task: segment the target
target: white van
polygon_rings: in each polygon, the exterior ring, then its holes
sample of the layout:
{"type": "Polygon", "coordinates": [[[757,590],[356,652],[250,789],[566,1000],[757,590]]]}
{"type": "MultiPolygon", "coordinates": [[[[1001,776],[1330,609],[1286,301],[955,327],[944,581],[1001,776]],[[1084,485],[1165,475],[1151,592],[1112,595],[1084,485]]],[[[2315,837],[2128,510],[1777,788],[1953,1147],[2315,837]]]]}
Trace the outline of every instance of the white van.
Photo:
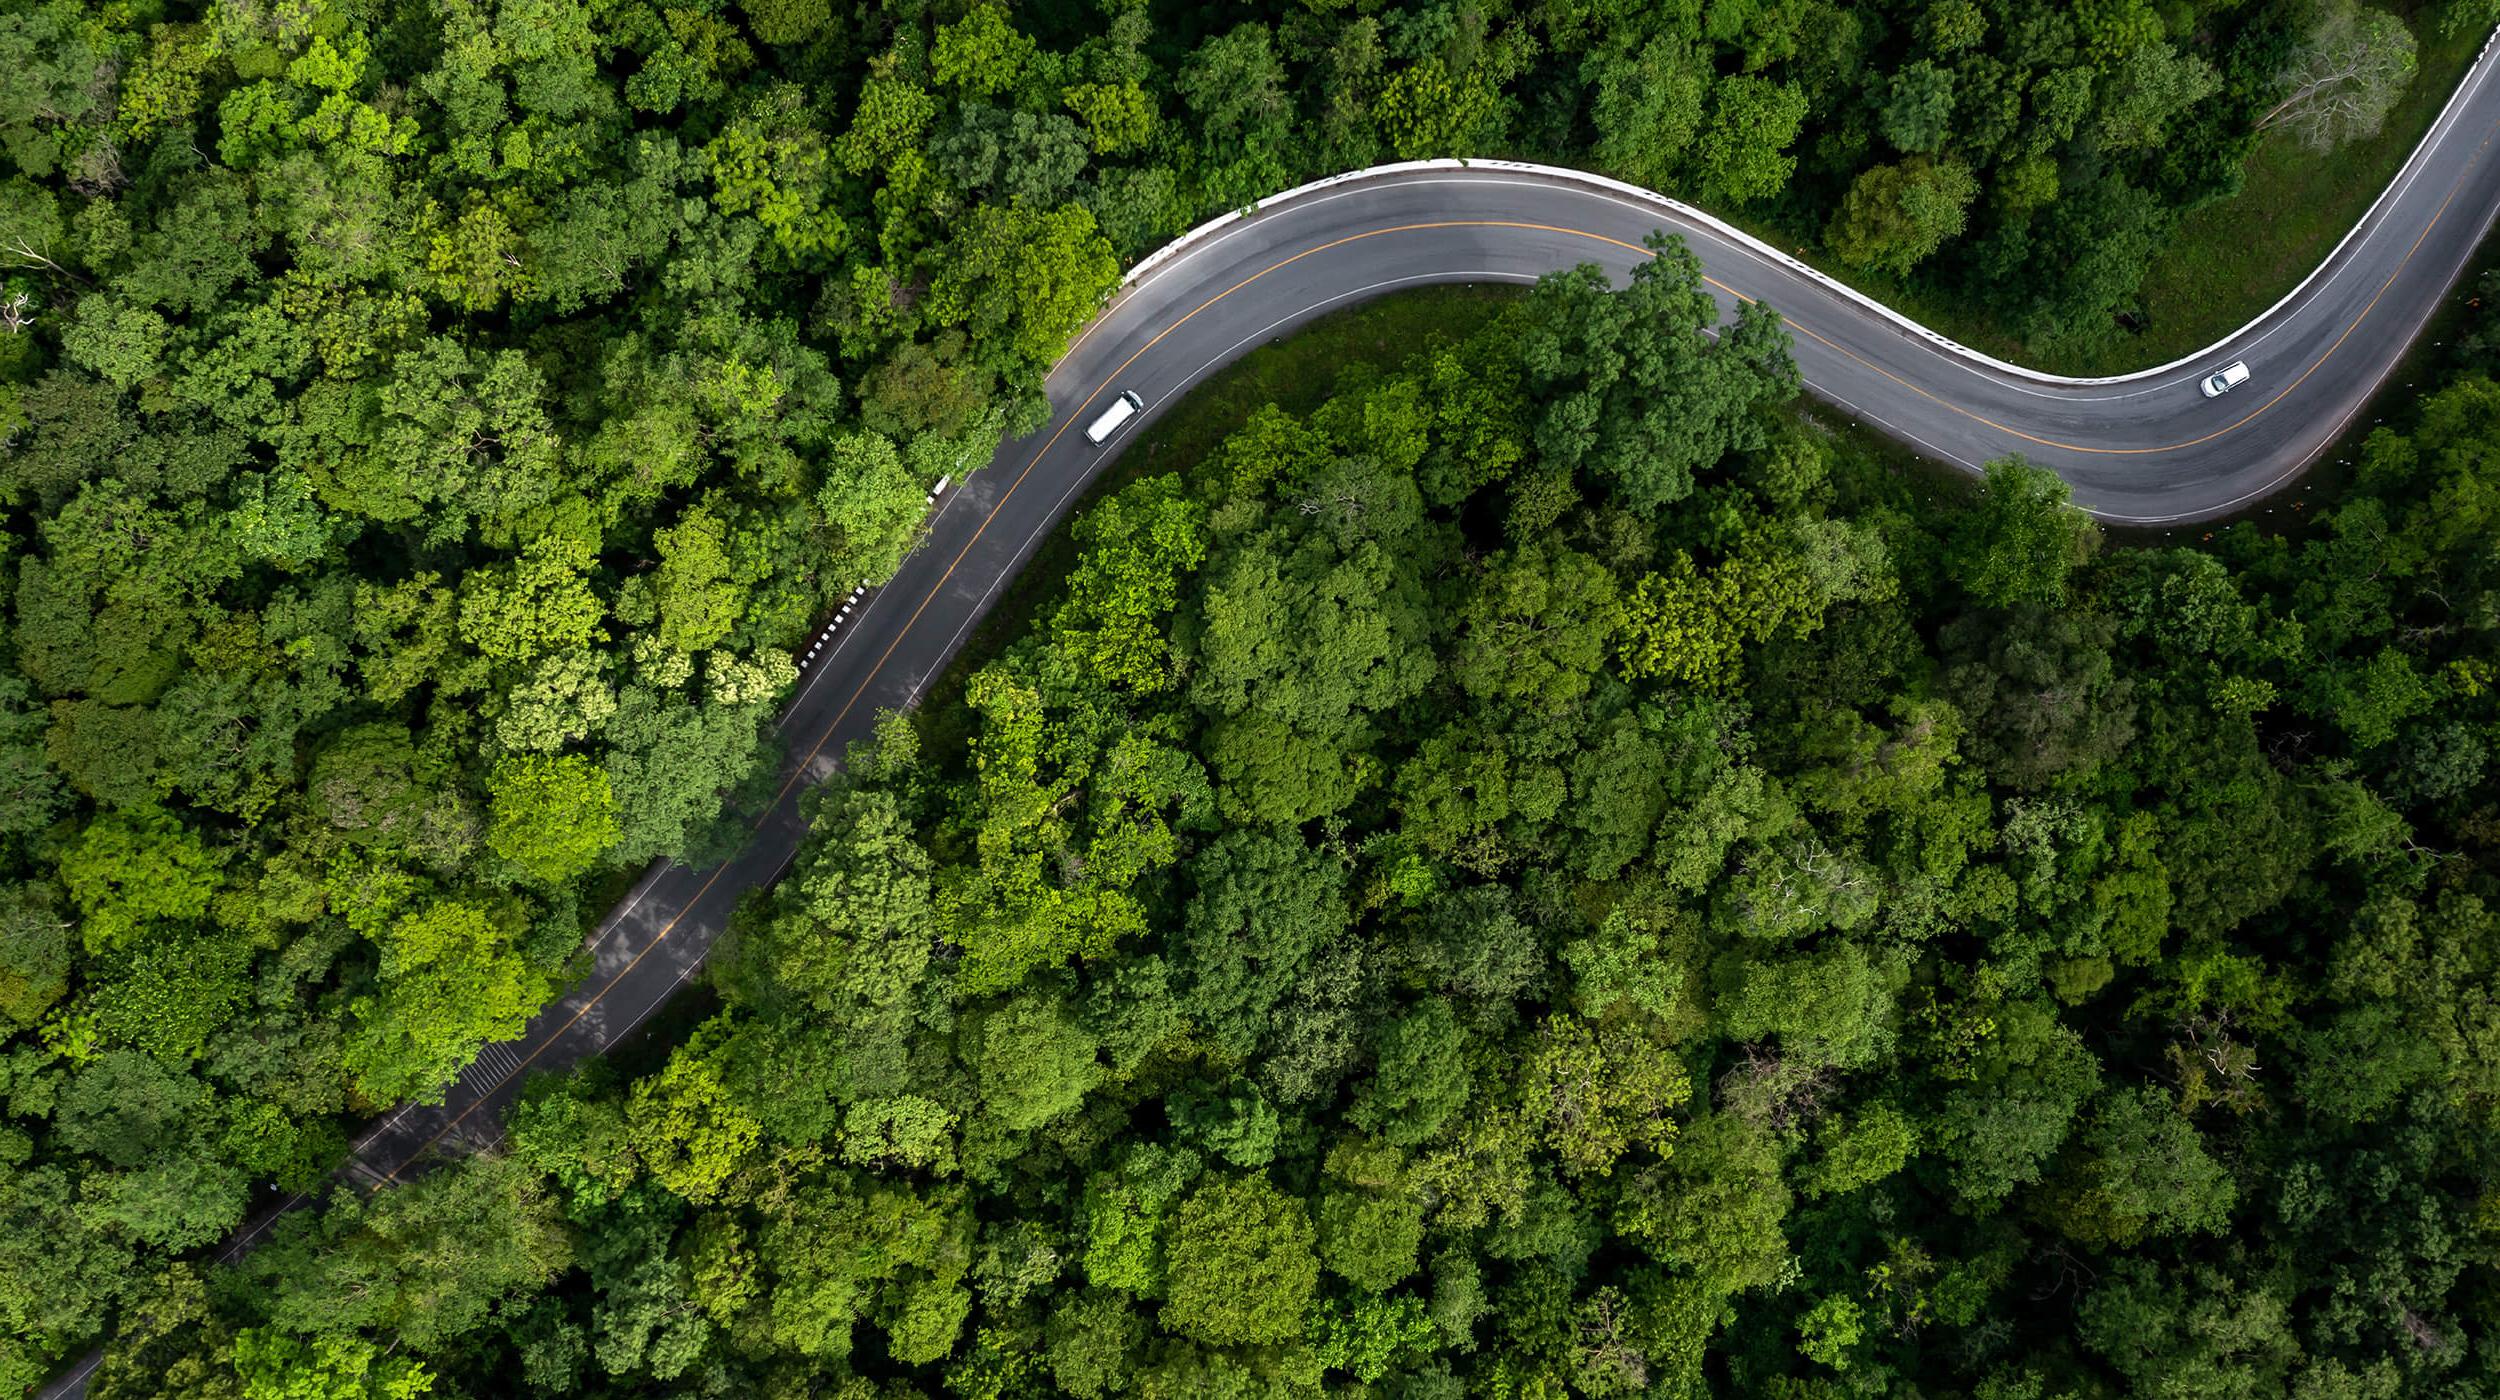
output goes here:
{"type": "Polygon", "coordinates": [[[2245,383],[2251,375],[2244,362],[2236,361],[2202,380],[2202,391],[2207,398],[2217,397],[2245,383]]]}
{"type": "Polygon", "coordinates": [[[1085,436],[1091,444],[1100,446],[1144,408],[1143,400],[1134,392],[1124,391],[1085,429],[1085,436]]]}

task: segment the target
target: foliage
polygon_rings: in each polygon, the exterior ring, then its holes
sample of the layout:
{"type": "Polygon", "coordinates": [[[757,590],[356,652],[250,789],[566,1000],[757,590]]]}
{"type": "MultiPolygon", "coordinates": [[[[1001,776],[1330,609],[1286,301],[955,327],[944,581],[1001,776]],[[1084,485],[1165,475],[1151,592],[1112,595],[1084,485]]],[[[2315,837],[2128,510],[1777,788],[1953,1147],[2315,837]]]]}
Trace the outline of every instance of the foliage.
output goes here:
{"type": "Polygon", "coordinates": [[[1218,1345],[1285,1341],[1300,1335],[1304,1310],[1318,1282],[1313,1227],[1306,1208],[1259,1177],[1214,1180],[1192,1192],[1176,1209],[1169,1224],[1167,1301],[1163,1313],[1164,1325],[1183,1335],[1218,1345]]]}
{"type": "MultiPolygon", "coordinates": [[[[511,1148],[294,1227],[187,1352],[222,1374],[372,1377],[647,1392],[708,1375],[735,1389],[920,1378],[948,1393],[1197,1394],[1256,1384],[1499,1393],[2197,1393],[2479,1393],[2496,1381],[2472,1336],[2494,1264],[2485,1230],[2500,893],[2488,870],[2490,510],[2500,391],[2468,379],[2370,441],[2354,491],[2299,541],[2235,528],[2208,551],[2107,542],[2046,472],[2008,461],[1940,509],[1857,447],[1776,416],[1788,372],[1773,324],[1741,366],[1672,340],[1698,315],[1691,264],[1672,254],[1626,292],[1561,278],[1464,341],[1363,370],[1311,414],[1260,413],[1192,473],[1132,481],[1080,517],[1075,561],[1025,633],[977,661],[956,710],[918,732],[896,717],[821,794],[792,873],[742,909],[715,978],[721,1010],[652,1067],[541,1084],[514,1116],[511,1148]],[[1639,361],[1672,354],[1725,390],[1652,419],[1639,361]],[[1576,417],[1619,394],[1631,423],[1576,417]]],[[[59,1089],[55,1116],[125,1251],[206,1237],[239,1182],[154,1160],[224,1090],[154,1055],[105,1046],[59,1089]]],[[[394,730],[337,743],[316,786],[360,851],[411,850],[422,760],[394,730]]],[[[433,986],[421,950],[504,936],[488,910],[369,874],[341,891],[398,980],[433,986]]],[[[40,890],[20,903],[20,1002],[55,1027],[64,923],[40,890]]],[[[410,1038],[457,1055],[475,1000],[405,998],[410,1038]]],[[[46,1259],[20,1315],[111,1286],[46,1259]]],[[[143,807],[100,829],[99,871],[165,833],[143,807]]],[[[56,1180],[21,1175],[13,1220],[70,1210],[56,1180]]],[[[204,916],[141,911],[124,942],[168,938],[204,916]]],[[[232,868],[194,859],[213,916],[232,868]]]]}
{"type": "Polygon", "coordinates": [[[485,838],[488,848],[534,882],[560,886],[591,869],[617,837],[613,794],[608,776],[580,755],[558,756],[523,755],[503,761],[489,776],[489,818],[485,838]]]}
{"type": "Polygon", "coordinates": [[[889,578],[920,536],[929,488],[1039,422],[1046,371],[1131,262],[1179,229],[1303,179],[1398,156],[1520,156],[1599,166],[1813,242],[1850,268],[1978,306],[2036,352],[2114,344],[2177,213],[2226,194],[2268,117],[2328,144],[2371,130],[2408,79],[2406,27],[2368,5],[1904,0],[1644,6],[1255,5],[1215,19],[1120,5],[1081,25],[1032,8],[460,0],[438,4],[94,6],[27,0],[0,21],[0,504],[9,519],[0,723],[0,1377],[18,1388],[107,1330],[126,1338],[98,1383],[126,1394],[926,1390],[1178,1394],[1363,1384],[1387,1393],[1888,1392],[2475,1393],[2487,1279],[2491,766],[2489,385],[2461,383],[2366,449],[2355,490],[2296,544],[2230,531],[2209,551],[2106,547],[2041,474],[2006,465],[1950,515],[1779,410],[1797,386],[1774,313],[1725,318],[1672,245],[1618,293],[1592,270],[1550,280],[1492,332],[1366,371],[1309,415],[1264,414],[1219,451],[1087,511],[1070,580],[913,757],[894,741],[814,806],[808,854],[736,920],[709,1029],[646,1068],[526,1109],[512,1148],[304,1218],[212,1287],[181,1266],[268,1194],[314,1188],[366,1121],[443,1083],[554,995],[594,907],[636,866],[723,851],[803,639],[857,585],[889,578]]]}

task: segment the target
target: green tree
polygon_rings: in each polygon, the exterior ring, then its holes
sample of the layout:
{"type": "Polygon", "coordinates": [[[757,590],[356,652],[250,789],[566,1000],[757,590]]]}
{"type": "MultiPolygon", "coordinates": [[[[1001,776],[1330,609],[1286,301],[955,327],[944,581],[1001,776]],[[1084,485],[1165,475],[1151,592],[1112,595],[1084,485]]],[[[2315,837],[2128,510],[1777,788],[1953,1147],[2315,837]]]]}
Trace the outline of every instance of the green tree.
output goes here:
{"type": "Polygon", "coordinates": [[[1779,1174],[1775,1143],[1767,1130],[1730,1114],[1716,1113],[1696,1118],[1679,1137],[1673,1154],[1628,1180],[1613,1216],[1614,1229],[1662,1262],[1693,1276],[1697,1285],[1710,1293],[1731,1292],[1769,1282],[1787,1254],[1781,1229],[1791,1198],[1779,1174]]]}
{"type": "Polygon", "coordinates": [[[885,1331],[888,1352],[908,1364],[934,1363],[953,1349],[971,1302],[962,1285],[973,1254],[973,1221],[960,1188],[942,1188],[925,1195],[889,1183],[836,1175],[806,1185],[760,1234],[758,1256],[771,1281],[768,1310],[772,1341],[802,1354],[835,1359],[851,1352],[856,1324],[869,1320],[885,1331]]]}
{"type": "Polygon", "coordinates": [[[1320,1259],[1328,1269],[1369,1293],[1385,1293],[1415,1273],[1424,1232],[1425,1198],[1411,1185],[1404,1164],[1393,1147],[1348,1141],[1331,1150],[1327,1159],[1328,1179],[1321,1187],[1316,1226],[1320,1259]]]}
{"type": "Polygon", "coordinates": [[[1694,146],[1692,161],[1702,199],[1711,203],[1742,204],[1769,198],[1785,188],[1796,162],[1786,149],[1797,139],[1808,111],[1808,98],[1798,87],[1747,75],[1721,78],[1712,88],[1709,115],[1694,146]]]}
{"type": "Polygon", "coordinates": [[[1622,624],[1615,577],[1593,559],[1567,548],[1548,549],[1531,545],[1493,559],[1462,610],[1449,672],[1472,695],[1553,710],[1571,705],[1587,691],[1599,671],[1608,636],[1622,624]]]}
{"type": "Polygon", "coordinates": [[[168,324],[157,312],[100,294],[80,299],[73,322],[62,332],[63,347],[73,360],[119,388],[128,389],[157,374],[168,333],[168,324]]]}
{"type": "Polygon", "coordinates": [[[796,46],[808,43],[832,24],[832,11],[828,0],[759,0],[755,5],[743,6],[756,37],[765,43],[777,46],[796,46]]]}
{"type": "Polygon", "coordinates": [[[722,1016],[709,1022],[674,1053],[658,1074],[635,1085],[626,1110],[627,1139],[658,1184],[696,1204],[719,1199],[727,1182],[761,1142],[762,1127],[754,1112],[737,1098],[726,1081],[726,1057],[734,1042],[735,1024],[722,1016]]]}
{"type": "Polygon", "coordinates": [[[1979,502],[1962,516],[1953,533],[1953,576],[1966,592],[1984,605],[2057,607],[2067,602],[2071,573],[2096,553],[2101,537],[2097,524],[2070,504],[2068,485],[2053,473],[2014,457],[1990,462],[1979,502]]]}
{"type": "Polygon", "coordinates": [[[438,1098],[453,1077],[488,1041],[514,1038],[552,990],[546,976],[523,959],[484,908],[444,898],[399,918],[379,934],[380,956],[374,989],[352,1000],[342,1060],[368,1103],[387,1104],[414,1097],[438,1098]]]}
{"type": "Polygon", "coordinates": [[[984,95],[1004,91],[1015,86],[1023,69],[1032,61],[1037,48],[1032,40],[1015,29],[1002,6],[980,4],[954,23],[939,26],[931,53],[932,67],[937,83],[984,95]]]}
{"type": "Polygon", "coordinates": [[[2041,788],[2067,772],[2089,772],[2118,754],[2134,734],[2133,685],[2119,674],[2109,656],[2110,625],[2096,615],[2026,609],[2001,618],[1969,617],[1946,629],[1943,648],[1954,661],[1946,675],[1946,692],[1971,723],[1970,753],[1998,780],[2017,788],[2041,788]]]}
{"type": "Polygon", "coordinates": [[[2075,1161],[2051,1184],[2058,1227],[2083,1243],[2100,1248],[2127,1247],[2157,1235],[2220,1232],[2237,1200],[2236,1186],[2226,1169],[2208,1155],[2194,1126],[2159,1089],[2141,1088],[2104,1095],[2095,1105],[2074,1142],[2075,1161]]]}
{"type": "Polygon", "coordinates": [[[1522,351],[1529,389],[1543,404],[1534,428],[1535,445],[1550,469],[1586,471],[1636,510],[1652,511],[1688,497],[1699,474],[1729,453],[1762,445],[1756,406],[1786,397],[1798,383],[1776,318],[1757,304],[1748,304],[1728,331],[1713,343],[1701,333],[1719,320],[1716,305],[1701,287],[1698,261],[1679,242],[1656,237],[1652,258],[1636,267],[1629,290],[1610,294],[1603,274],[1591,265],[1541,282],[1532,296],[1522,351]]]}
{"type": "Polygon", "coordinates": [[[544,1284],[572,1263],[571,1244],[538,1172],[511,1158],[485,1155],[458,1162],[367,1199],[343,1200],[247,1257],[248,1275],[267,1292],[269,1321],[283,1332],[309,1338],[345,1338],[369,1331],[394,1336],[411,1348],[429,1353],[484,1326],[500,1303],[544,1284]]]}
{"type": "Polygon", "coordinates": [[[931,284],[929,315],[940,324],[964,325],[980,344],[999,348],[1001,369],[1037,378],[1039,368],[1056,360],[1068,342],[1117,283],[1120,265],[1089,211],[1074,204],[1040,212],[985,203],[970,211],[931,284]]]}
{"type": "Polygon", "coordinates": [[[1922,157],[1891,165],[1874,167],[1856,177],[1825,235],[1835,256],[1849,264],[1902,277],[1963,231],[1967,207],[1978,192],[1978,181],[1967,165],[1953,159],[1933,160],[1922,157]]]}
{"type": "Polygon", "coordinates": [[[1144,1338],[1145,1324],[1127,1301],[1108,1291],[1089,1290],[1073,1295],[1053,1309],[1045,1329],[1047,1362],[1052,1377],[1060,1387],[1083,1400],[1099,1400],[1113,1393],[1132,1375],[1132,1355],[1144,1338]]]}
{"type": "Polygon", "coordinates": [[[489,777],[489,815],[485,839],[489,849],[535,883],[560,887],[589,871],[618,838],[614,798],[608,775],[582,756],[567,755],[558,757],[524,756],[502,760],[489,777]]]}
{"type": "Polygon", "coordinates": [[[80,937],[90,952],[128,945],[165,923],[193,920],[205,914],[222,880],[223,855],[211,849],[201,836],[161,809],[151,807],[100,816],[87,824],[60,862],[61,880],[81,914],[80,937]]]}
{"type": "Polygon", "coordinates": [[[1153,97],[1133,80],[1117,84],[1095,83],[1077,84],[1061,90],[1062,103],[1087,127],[1091,148],[1096,155],[1110,155],[1145,146],[1154,131],[1157,113],[1153,97]]]}
{"type": "Polygon", "coordinates": [[[1137,482],[1078,519],[1071,531],[1083,551],[1067,582],[1065,599],[1049,623],[1053,646],[1072,657],[1101,682],[1148,693],[1168,689],[1174,683],[1172,658],[1164,628],[1179,601],[1182,583],[1206,556],[1202,508],[1185,494],[1178,478],[1166,475],[1137,482]]]}
{"type": "Polygon", "coordinates": [[[0,1015],[19,1028],[32,1027],[68,990],[73,924],[56,909],[53,898],[40,886],[19,885],[0,895],[0,1015]]]}
{"type": "Polygon", "coordinates": [[[1688,46],[1666,36],[1649,40],[1634,54],[1590,58],[1595,80],[1590,115],[1599,136],[1595,150],[1599,164],[1628,181],[1662,189],[1701,127],[1710,69],[1688,46]]]}
{"type": "Polygon", "coordinates": [[[1074,1111],[1100,1080],[1096,1041],[1049,1001],[1026,994],[981,1018],[973,1064],[985,1103],[1011,1129],[1032,1129],[1074,1111]]]}
{"type": "Polygon", "coordinates": [[[1768,957],[1721,969],[1726,982],[1714,1004],[1726,1035],[1734,1041],[1753,1041],[1776,1035],[1784,1058],[1807,1065],[1860,1066],[1875,1059],[1883,1047],[1891,1000],[1883,985],[1883,972],[1853,943],[1834,940],[1805,955],[1768,957]]]}
{"type": "Polygon", "coordinates": [[[2158,43],[2148,43],[2131,52],[2104,89],[2098,135],[2105,149],[2120,150],[2157,146],[2166,139],[2176,118],[2220,90],[2222,75],[2201,58],[2158,43]]]}
{"type": "Polygon", "coordinates": [[[1190,127],[1204,150],[1235,155],[1207,176],[1207,198],[1219,204],[1243,204],[1279,188],[1292,109],[1288,75],[1267,24],[1242,23],[1201,43],[1179,67],[1174,84],[1193,117],[1190,127]]]}
{"type": "Polygon", "coordinates": [[[721,811],[724,793],[751,773],[757,761],[755,739],[763,706],[761,696],[734,704],[700,703],[693,696],[636,685],[617,695],[614,718],[605,729],[609,747],[604,764],[615,799],[619,836],[612,858],[619,865],[637,865],[661,855],[682,855],[721,811]]]}
{"type": "Polygon", "coordinates": [[[1845,1118],[1830,1118],[1817,1125],[1813,1140],[1820,1157],[1797,1175],[1798,1188],[1807,1195],[1834,1195],[1849,1192],[1883,1179],[1900,1170],[1915,1155],[1918,1145],[1917,1128],[1908,1116],[1891,1104],[1877,1103],[1845,1118]]]}
{"type": "Polygon", "coordinates": [[[1947,1092],[1927,1127],[1953,1190],[1962,1198],[1983,1205],[2004,1200],[2016,1187],[2036,1181],[2100,1082],[2100,1063],[2080,1037],[2039,1000],[2004,1005],[1984,1020],[1964,1024],[1984,1041],[1964,1064],[1954,1065],[1959,1083],[1947,1092]]]}
{"type": "Polygon", "coordinates": [[[1746,647],[1781,634],[1810,631],[1820,620],[1813,610],[1810,583],[1795,559],[1773,547],[1745,549],[1705,576],[1689,556],[1678,552],[1665,573],[1644,577],[1624,605],[1624,625],[1617,642],[1623,671],[1634,677],[1665,677],[1705,688],[1725,688],[1737,682],[1746,647]]]}
{"type": "Polygon", "coordinates": [[[2173,1394],[2260,1395],[2280,1388],[2300,1349],[2280,1285],[2235,1278],[2219,1269],[2190,1267],[2169,1273],[2146,1258],[2120,1259],[2079,1303],[2076,1329],[2081,1342],[2132,1384],[2173,1394]]]}
{"type": "Polygon", "coordinates": [[[835,205],[830,144],[812,116],[803,89],[785,83],[764,91],[702,152],[714,185],[713,201],[723,215],[751,215],[767,231],[784,257],[802,263],[838,255],[851,236],[848,227],[835,205]]]}
{"type": "Polygon", "coordinates": [[[330,1335],[299,1339],[271,1329],[248,1328],[237,1333],[232,1348],[232,1366],[246,1400],[403,1400],[432,1393],[435,1377],[416,1359],[389,1355],[374,1343],[361,1337],[330,1335]]]}
{"type": "Polygon", "coordinates": [[[515,565],[476,576],[464,587],[459,614],[459,635],[486,656],[497,661],[528,662],[550,654],[579,653],[600,636],[600,624],[607,611],[570,555],[570,545],[558,544],[525,553],[515,565]]]}
{"type": "Polygon", "coordinates": [[[1951,133],[1955,104],[1954,72],[1924,58],[1915,60],[1891,76],[1884,88],[1884,98],[1878,121],[1885,138],[1900,151],[1914,155],[1936,151],[1942,147],[1951,133]]]}
{"type": "Polygon", "coordinates": [[[834,579],[870,584],[889,579],[917,539],[928,508],[922,485],[911,476],[891,441],[878,433],[857,433],[835,440],[824,457],[825,480],[815,500],[840,562],[831,572],[834,579]]]}
{"type": "Polygon", "coordinates": [[[1212,1044],[1234,1060],[1247,1057],[1263,1040],[1273,1010],[1321,947],[1348,928],[1344,871],[1332,859],[1310,849],[1294,834],[1251,828],[1224,832],[1189,864],[1197,890],[1186,911],[1174,962],[1185,979],[1180,1004],[1212,1044]]]}
{"type": "Polygon", "coordinates": [[[788,997],[827,1012],[858,1002],[884,1009],[906,1002],[926,977],[937,926],[929,858],[891,793],[853,790],[828,801],[816,816],[814,845],[800,856],[782,889],[794,908],[740,928],[730,946],[728,983],[736,995],[767,1005],[788,997]]]}
{"type": "Polygon", "coordinates": [[[1305,1312],[1318,1283],[1314,1225],[1302,1204],[1278,1191],[1264,1176],[1216,1179],[1192,1192],[1172,1214],[1168,1247],[1169,1275],[1162,1317],[1167,1328],[1216,1346],[1280,1342],[1301,1335],[1305,1312]]]}
{"type": "Polygon", "coordinates": [[[1577,1017],[1554,1015],[1543,1022],[1522,1071],[1521,1094],[1523,1105],[1543,1123],[1547,1143],[1573,1176],[1608,1176],[1627,1153],[1639,1151],[1668,1155],[1679,1126],[1670,1114],[1689,1100],[1693,1085],[1681,1065],[1665,1054],[1637,1022],[1615,1022],[1596,1030],[1577,1017]]]}
{"type": "Polygon", "coordinates": [[[1147,1142],[1127,1151],[1114,1171],[1098,1172],[1085,1187],[1079,1213],[1083,1231],[1083,1266],[1089,1282],[1098,1288],[1115,1289],[1147,1297],[1163,1291],[1167,1261],[1166,1240],[1174,1207],[1201,1169],[1202,1161],[1196,1151],[1147,1142]]]}
{"type": "Polygon", "coordinates": [[[651,584],[659,612],[658,638],[663,645],[687,654],[698,653],[718,645],[731,634],[747,605],[747,591],[733,575],[728,523],[711,510],[700,506],[686,513],[676,525],[656,530],[652,537],[660,559],[651,584]]]}
{"type": "Polygon", "coordinates": [[[1394,1144],[1413,1145],[1432,1139],[1466,1104],[1473,1088],[1472,1079],[1464,1053],[1465,1035],[1446,999],[1426,998],[1409,1012],[1383,1022],[1377,1034],[1377,1065],[1373,1078],[1360,1088],[1347,1112],[1348,1120],[1394,1144]]]}
{"type": "Polygon", "coordinates": [[[1411,159],[1463,154],[1477,148],[1498,108],[1494,91],[1478,71],[1453,74],[1437,57],[1428,57],[1393,74],[1383,86],[1376,102],[1376,118],[1392,149],[1400,158],[1411,159]]]}

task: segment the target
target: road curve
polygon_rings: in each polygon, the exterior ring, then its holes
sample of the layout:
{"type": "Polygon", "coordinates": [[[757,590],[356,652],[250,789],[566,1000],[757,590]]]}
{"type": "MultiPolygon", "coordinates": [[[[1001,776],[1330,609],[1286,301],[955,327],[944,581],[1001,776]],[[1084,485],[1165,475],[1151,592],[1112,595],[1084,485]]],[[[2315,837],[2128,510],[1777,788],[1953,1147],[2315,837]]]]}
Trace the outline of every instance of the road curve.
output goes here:
{"type": "MultiPolygon", "coordinates": [[[[402,1178],[431,1155],[498,1142],[503,1112],[529,1069],[562,1069],[603,1052],[657,1010],[697,969],[741,896],[778,878],[805,834],[796,802],[887,709],[912,706],[1074,500],[1138,427],[1098,450],[1074,429],[1121,389],[1138,391],[1154,414],[1245,351],[1340,306],[1433,282],[1530,281],[1587,260],[1625,277],[1654,228],[1685,237],[1726,312],[1740,299],[1766,300],[1786,318],[1807,389],[1932,456],[1967,469],[2014,452],[2057,470],[2083,507],[2111,521],[2155,525],[2221,516],[2284,484],[2339,436],[2400,359],[2500,210],[2500,87],[2490,46],[2372,212],[2301,288],[2251,325],[2200,354],[2154,371],[2092,382],[2041,375],[1964,350],[1696,210],[1579,173],[1503,163],[1437,162],[1359,173],[1303,188],[1197,231],[1141,266],[1047,378],[1054,419],[939,500],[922,546],[832,634],[777,727],[786,752],[778,794],[736,856],[713,867],[654,866],[592,936],[589,975],[532,1020],[521,1040],[487,1047],[435,1105],[402,1107],[369,1128],[338,1175],[366,1187],[402,1178]],[[2250,383],[2215,401],[2198,392],[2203,373],[2237,358],[2251,367],[2250,383]]],[[[221,1248],[220,1260],[237,1259],[302,1199],[276,1201],[221,1248]]],[[[42,1391],[47,1400],[80,1394],[99,1357],[92,1353],[42,1391]]]]}

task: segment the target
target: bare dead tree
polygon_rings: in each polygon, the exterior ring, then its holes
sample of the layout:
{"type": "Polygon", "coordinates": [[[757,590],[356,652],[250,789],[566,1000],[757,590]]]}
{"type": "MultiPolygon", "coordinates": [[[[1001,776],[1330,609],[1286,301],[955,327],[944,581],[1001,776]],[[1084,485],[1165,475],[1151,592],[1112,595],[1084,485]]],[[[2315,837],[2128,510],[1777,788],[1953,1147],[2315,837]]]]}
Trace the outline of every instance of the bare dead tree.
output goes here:
{"type": "Polygon", "coordinates": [[[1826,1096],[1837,1086],[1837,1073],[1828,1067],[1790,1060],[1773,1047],[1757,1042],[1743,1046],[1735,1063],[1721,1075],[1715,1086],[1717,1099],[1726,1110],[1778,1132],[1818,1121],[1824,1113],[1826,1096]]]}
{"type": "Polygon", "coordinates": [[[2096,1279],[2098,1274],[2061,1242],[2045,1251],[2045,1258],[2049,1267],[2048,1276],[2038,1284],[2031,1296],[2033,1301],[2042,1301],[2058,1295],[2072,1286],[2079,1295],[2096,1279]]]}
{"type": "Polygon", "coordinates": [[[2266,1100],[2257,1074],[2260,1068],[2254,1045],[2238,1037],[2229,1012],[2194,1016],[2177,1023],[2177,1038],[2164,1048],[2172,1080],[2179,1088],[2183,1110],[2190,1113],[2209,1105],[2217,1105],[2240,1117],[2264,1107],[2266,1100]]]}
{"type": "Polygon", "coordinates": [[[0,236],[0,259],[5,259],[5,266],[20,269],[67,273],[66,269],[36,248],[24,234],[11,233],[0,236]]]}
{"type": "Polygon", "coordinates": [[[2355,140],[2375,136],[2414,76],[2416,60],[2414,36],[2398,16],[2348,0],[2320,0],[2309,29],[2280,77],[2287,95],[2257,121],[2258,130],[2284,125],[2313,150],[2328,151],[2355,140]]]}

